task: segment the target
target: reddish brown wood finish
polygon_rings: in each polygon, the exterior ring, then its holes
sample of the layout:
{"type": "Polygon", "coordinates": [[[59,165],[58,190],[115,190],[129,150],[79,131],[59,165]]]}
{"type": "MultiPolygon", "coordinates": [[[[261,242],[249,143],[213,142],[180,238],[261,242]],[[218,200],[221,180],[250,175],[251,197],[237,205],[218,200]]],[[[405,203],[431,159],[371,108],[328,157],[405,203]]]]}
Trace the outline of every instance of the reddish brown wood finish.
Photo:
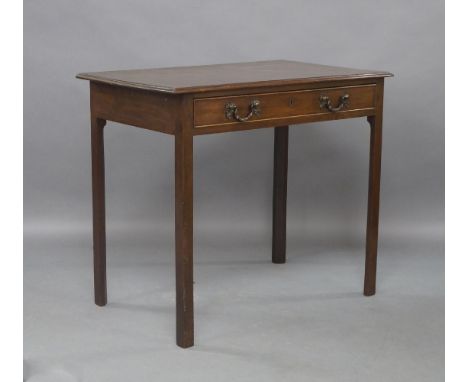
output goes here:
{"type": "Polygon", "coordinates": [[[343,112],[335,112],[337,113],[328,112],[321,114],[312,114],[308,115],[279,118],[272,121],[269,120],[265,121],[252,121],[247,123],[227,125],[200,127],[194,128],[193,135],[200,135],[238,131],[251,130],[261,128],[273,128],[274,126],[289,125],[302,124],[306,123],[336,120],[363,117],[374,114],[374,109],[365,109],[361,110],[355,110],[343,112]]]}
{"type": "Polygon", "coordinates": [[[382,121],[383,99],[383,91],[384,85],[382,80],[378,86],[378,97],[377,99],[378,105],[376,114],[367,118],[370,125],[370,148],[369,171],[368,200],[367,225],[366,236],[366,255],[365,268],[364,295],[371,296],[375,294],[376,286],[377,257],[378,239],[379,211],[380,189],[381,163],[382,139],[382,121]]]}
{"type": "Polygon", "coordinates": [[[284,92],[274,92],[235,96],[194,99],[194,128],[215,128],[219,126],[242,126],[253,122],[266,121],[270,124],[275,123],[277,119],[291,117],[306,117],[312,115],[330,115],[329,111],[320,107],[320,95],[328,96],[333,104],[337,104],[340,96],[346,94],[350,96],[349,106],[342,110],[338,114],[346,113],[352,111],[364,110],[368,113],[374,108],[375,100],[375,84],[367,85],[314,89],[316,90],[303,90],[284,92]],[[246,122],[239,122],[227,119],[225,115],[225,105],[231,101],[237,105],[241,115],[248,114],[250,102],[254,99],[260,101],[261,114],[246,122]]]}
{"type": "Polygon", "coordinates": [[[287,189],[288,150],[288,142],[289,126],[276,127],[274,131],[274,166],[273,189],[273,226],[272,249],[272,262],[278,264],[286,263],[286,223],[287,189]]]}
{"type": "Polygon", "coordinates": [[[106,121],[101,119],[97,118],[92,114],[91,121],[91,140],[92,162],[92,190],[93,212],[93,242],[94,264],[94,277],[95,303],[100,306],[107,305],[106,270],[106,241],[105,218],[105,183],[104,148],[103,132],[106,121]]]}
{"type": "Polygon", "coordinates": [[[181,98],[180,112],[175,131],[175,210],[176,288],[176,310],[177,344],[181,347],[186,348],[194,345],[193,282],[193,147],[192,124],[193,104],[189,95],[181,98]]]}
{"type": "Polygon", "coordinates": [[[125,124],[144,128],[169,134],[174,134],[175,126],[175,117],[177,113],[177,104],[178,100],[176,96],[169,94],[162,94],[151,92],[144,90],[112,86],[105,84],[91,82],[92,103],[94,108],[93,112],[97,117],[125,124]]]}
{"type": "Polygon", "coordinates": [[[193,279],[193,136],[199,135],[280,126],[275,128],[274,161],[272,262],[284,264],[286,257],[286,210],[289,124],[361,117],[367,116],[371,127],[368,208],[364,294],[371,295],[375,293],[376,275],[382,135],[383,81],[391,73],[342,68],[285,61],[266,62],[177,68],[83,74],[77,77],[90,80],[93,214],[94,270],[95,302],[101,306],[107,304],[106,277],[104,143],[103,131],[106,120],[118,122],[175,135],[175,194],[176,332],[177,344],[184,348],[194,345],[193,279]],[[233,123],[224,121],[224,104],[235,99],[244,113],[247,104],[254,96],[263,97],[264,119],[233,123]],[[344,111],[334,112],[317,109],[317,95],[324,93],[335,103],[344,92],[351,92],[350,107],[344,111]]]}
{"type": "Polygon", "coordinates": [[[81,73],[76,77],[117,86],[149,90],[159,92],[179,94],[184,93],[200,93],[218,91],[244,90],[257,87],[310,84],[336,80],[365,79],[375,79],[393,75],[384,71],[366,70],[323,65],[284,60],[275,60],[243,63],[222,64],[186,67],[178,67],[135,70],[126,70],[92,73],[81,73]]]}

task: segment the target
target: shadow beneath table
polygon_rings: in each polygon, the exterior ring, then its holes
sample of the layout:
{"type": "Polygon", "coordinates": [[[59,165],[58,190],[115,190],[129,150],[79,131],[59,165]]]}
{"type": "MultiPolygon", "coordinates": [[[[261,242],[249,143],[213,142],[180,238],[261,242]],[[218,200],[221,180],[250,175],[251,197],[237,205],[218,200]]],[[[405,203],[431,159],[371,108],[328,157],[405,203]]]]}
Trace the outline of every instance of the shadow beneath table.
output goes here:
{"type": "Polygon", "coordinates": [[[172,305],[156,306],[152,305],[140,304],[125,302],[109,302],[106,306],[107,309],[115,309],[128,311],[132,312],[136,311],[140,312],[155,313],[164,313],[173,314],[174,308],[172,305]]]}

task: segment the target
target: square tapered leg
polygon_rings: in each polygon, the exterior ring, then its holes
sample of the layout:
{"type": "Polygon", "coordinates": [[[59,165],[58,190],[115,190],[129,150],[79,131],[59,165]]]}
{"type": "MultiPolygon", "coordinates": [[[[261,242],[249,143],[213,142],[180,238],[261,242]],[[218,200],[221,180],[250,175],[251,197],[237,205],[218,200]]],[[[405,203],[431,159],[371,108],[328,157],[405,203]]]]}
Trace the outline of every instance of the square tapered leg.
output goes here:
{"type": "Polygon", "coordinates": [[[281,127],[276,127],[274,133],[274,164],[273,197],[273,226],[272,249],[272,262],[278,264],[286,263],[286,219],[287,197],[287,181],[288,159],[288,138],[289,126],[283,126],[281,127]]]}
{"type": "Polygon", "coordinates": [[[190,130],[181,128],[176,132],[175,139],[175,226],[176,272],[176,309],[177,345],[183,348],[191,347],[194,343],[194,323],[193,300],[193,138],[190,130]]]}
{"type": "Polygon", "coordinates": [[[382,115],[380,111],[376,116],[367,117],[371,128],[370,142],[369,178],[367,223],[366,238],[366,253],[365,268],[364,295],[371,296],[375,294],[376,288],[377,255],[378,243],[379,210],[380,188],[381,161],[382,139],[382,115]]]}
{"type": "Polygon", "coordinates": [[[106,272],[106,240],[105,217],[105,183],[104,160],[104,147],[103,134],[106,121],[92,116],[91,121],[91,140],[92,162],[92,182],[93,228],[93,246],[94,278],[95,303],[100,306],[106,305],[107,301],[106,272]]]}

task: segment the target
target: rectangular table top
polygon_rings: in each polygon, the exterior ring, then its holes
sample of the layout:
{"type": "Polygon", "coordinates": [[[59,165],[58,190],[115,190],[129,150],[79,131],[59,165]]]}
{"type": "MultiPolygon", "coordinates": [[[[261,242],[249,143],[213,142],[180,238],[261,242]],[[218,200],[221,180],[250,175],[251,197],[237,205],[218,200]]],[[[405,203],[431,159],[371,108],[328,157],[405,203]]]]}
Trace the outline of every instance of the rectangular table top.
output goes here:
{"type": "Polygon", "coordinates": [[[355,69],[283,60],[253,62],[165,68],[110,71],[78,74],[77,78],[103,83],[167,93],[193,93],[210,91],[249,88],[263,86],[305,84],[322,81],[326,81],[385,77],[392,76],[390,72],[380,71],[355,69]]]}

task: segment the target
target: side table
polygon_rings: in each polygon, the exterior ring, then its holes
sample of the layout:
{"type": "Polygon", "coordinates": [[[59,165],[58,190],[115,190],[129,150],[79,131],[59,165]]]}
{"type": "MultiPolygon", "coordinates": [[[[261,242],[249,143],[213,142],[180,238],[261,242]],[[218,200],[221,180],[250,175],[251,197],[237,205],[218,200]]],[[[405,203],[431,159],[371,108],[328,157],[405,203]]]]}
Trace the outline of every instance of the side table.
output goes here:
{"type": "Polygon", "coordinates": [[[378,233],[384,79],[393,74],[382,71],[361,70],[279,60],[275,61],[152,69],[115,71],[78,74],[78,78],[90,81],[92,171],[94,270],[95,303],[101,307],[107,304],[106,271],[105,195],[103,129],[108,120],[173,135],[175,136],[175,208],[176,302],[177,344],[184,348],[194,346],[193,266],[193,137],[200,135],[274,127],[274,161],[272,262],[279,264],[286,262],[286,209],[289,125],[349,118],[366,117],[370,125],[370,154],[364,295],[375,295],[378,233]]]}

